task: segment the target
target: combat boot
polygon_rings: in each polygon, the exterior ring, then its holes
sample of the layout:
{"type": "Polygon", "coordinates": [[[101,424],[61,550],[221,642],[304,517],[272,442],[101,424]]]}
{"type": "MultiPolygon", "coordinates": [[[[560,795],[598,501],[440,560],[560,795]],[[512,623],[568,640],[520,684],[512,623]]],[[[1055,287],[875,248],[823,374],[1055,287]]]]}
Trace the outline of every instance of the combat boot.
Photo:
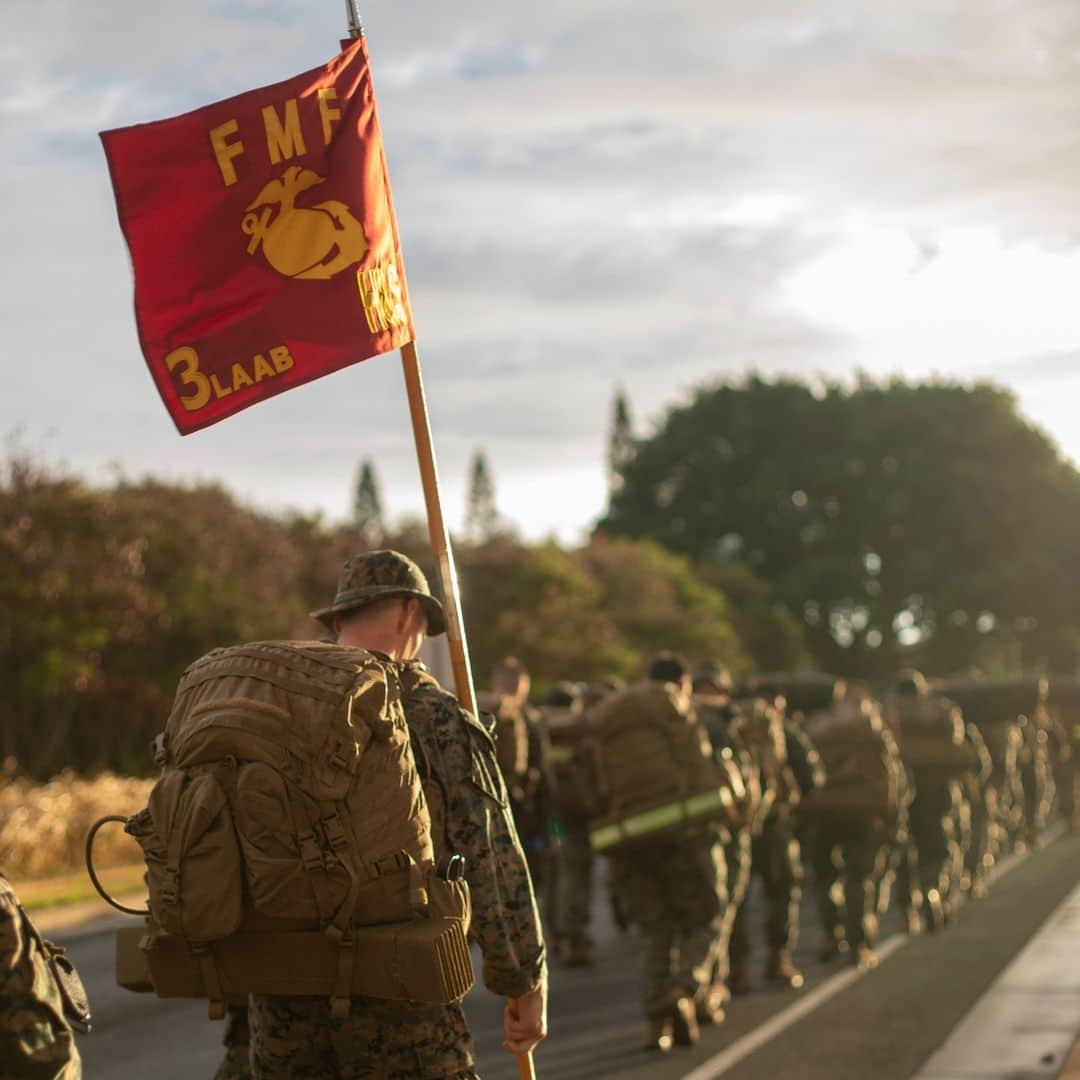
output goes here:
{"type": "Polygon", "coordinates": [[[925,926],[932,932],[937,932],[945,928],[946,918],[943,902],[937,889],[927,889],[924,902],[925,910],[925,926]]]}
{"type": "Polygon", "coordinates": [[[673,1025],[673,1033],[674,1043],[679,1046],[695,1046],[701,1037],[694,1002],[690,997],[682,997],[677,1000],[674,1006],[673,1025]]]}
{"type": "Polygon", "coordinates": [[[860,945],[852,952],[852,965],[861,970],[868,970],[877,966],[877,956],[873,949],[866,945],[860,945]]]}
{"type": "Polygon", "coordinates": [[[906,910],[905,917],[905,927],[906,933],[910,936],[916,936],[922,933],[923,927],[923,922],[917,907],[911,907],[906,910]]]}
{"type": "Polygon", "coordinates": [[[665,1052],[670,1050],[673,1044],[673,1016],[669,1012],[662,1015],[648,1018],[647,1035],[644,1049],[651,1051],[665,1052]]]}
{"type": "Polygon", "coordinates": [[[696,1017],[699,1025],[719,1025],[726,1019],[725,1007],[730,995],[728,990],[722,983],[705,988],[695,1000],[696,1017]]]}
{"type": "Polygon", "coordinates": [[[771,948],[765,971],[765,976],[767,980],[785,985],[793,989],[801,988],[804,982],[804,978],[801,972],[792,964],[786,948],[771,948]]]}

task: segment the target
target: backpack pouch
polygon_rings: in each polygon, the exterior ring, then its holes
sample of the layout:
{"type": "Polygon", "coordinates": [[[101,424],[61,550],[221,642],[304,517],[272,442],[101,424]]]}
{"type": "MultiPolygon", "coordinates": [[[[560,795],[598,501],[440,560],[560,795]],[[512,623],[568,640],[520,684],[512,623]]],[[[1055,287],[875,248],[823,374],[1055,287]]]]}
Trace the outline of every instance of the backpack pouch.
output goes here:
{"type": "Polygon", "coordinates": [[[206,771],[192,777],[182,770],[167,770],[151,792],[148,809],[128,821],[128,831],[141,843],[146,861],[151,913],[163,928],[193,941],[211,941],[230,935],[240,926],[243,914],[243,892],[240,855],[228,801],[216,775],[206,771]]]}
{"type": "Polygon", "coordinates": [[[235,795],[236,820],[244,862],[248,891],[256,912],[277,918],[327,921],[334,916],[349,894],[351,880],[349,873],[317,833],[319,822],[318,804],[290,785],[279,772],[262,763],[249,763],[239,769],[235,795]]]}

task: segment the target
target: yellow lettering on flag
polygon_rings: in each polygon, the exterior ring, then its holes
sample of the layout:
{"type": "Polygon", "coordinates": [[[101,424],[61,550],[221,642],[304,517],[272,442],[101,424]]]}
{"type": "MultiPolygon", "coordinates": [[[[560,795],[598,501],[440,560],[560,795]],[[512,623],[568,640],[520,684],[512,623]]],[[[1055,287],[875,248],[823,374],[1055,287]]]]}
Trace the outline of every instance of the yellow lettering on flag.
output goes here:
{"type": "Polygon", "coordinates": [[[360,269],[357,273],[357,282],[362,305],[369,329],[373,333],[387,330],[395,326],[405,325],[407,321],[397,263],[388,263],[360,269]]]}
{"type": "Polygon", "coordinates": [[[261,353],[255,355],[253,359],[253,367],[255,382],[260,383],[264,378],[273,377],[275,372],[266,359],[261,353]]]}
{"type": "Polygon", "coordinates": [[[331,102],[337,102],[336,88],[332,87],[318,88],[317,95],[324,139],[324,145],[329,146],[332,135],[333,124],[340,119],[341,114],[339,109],[332,107],[331,102]]]}
{"type": "Polygon", "coordinates": [[[211,394],[210,384],[205,375],[200,371],[198,354],[194,348],[183,346],[172,351],[164,357],[164,362],[170,373],[181,365],[180,382],[191,390],[188,394],[179,396],[185,410],[190,412],[199,410],[209,402],[211,394]]]}
{"type": "Polygon", "coordinates": [[[287,346],[282,345],[269,349],[269,355],[277,374],[282,374],[289,370],[293,367],[295,362],[287,346]]]}
{"type": "Polygon", "coordinates": [[[210,130],[210,139],[212,148],[225,185],[230,186],[236,183],[238,179],[232,159],[244,153],[244,143],[238,139],[234,142],[228,142],[229,137],[238,133],[239,127],[237,120],[232,119],[210,130]]]}
{"type": "Polygon", "coordinates": [[[282,121],[273,105],[266,106],[261,109],[266,135],[268,153],[271,164],[276,164],[307,152],[299,117],[298,104],[296,99],[288,99],[284,105],[285,120],[282,121]]]}
{"type": "Polygon", "coordinates": [[[232,365],[232,386],[233,390],[237,390],[241,388],[253,385],[252,379],[239,362],[232,365]]]}

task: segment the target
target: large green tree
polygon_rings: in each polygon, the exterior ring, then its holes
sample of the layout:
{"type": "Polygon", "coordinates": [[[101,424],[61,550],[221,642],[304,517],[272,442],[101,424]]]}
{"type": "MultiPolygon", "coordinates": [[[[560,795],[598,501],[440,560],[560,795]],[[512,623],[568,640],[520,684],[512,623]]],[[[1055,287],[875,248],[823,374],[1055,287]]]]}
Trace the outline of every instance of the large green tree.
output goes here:
{"type": "Polygon", "coordinates": [[[753,379],[707,386],[670,413],[654,437],[639,444],[601,529],[610,534],[650,537],[711,567],[741,562],[770,584],[778,601],[805,624],[817,663],[840,671],[884,672],[913,661],[944,672],[973,663],[999,667],[1038,664],[1076,668],[1080,641],[1080,598],[1077,591],[1080,544],[1080,476],[1048,439],[1019,416],[1013,395],[991,384],[875,382],[863,378],[852,389],[833,384],[816,389],[795,380],[753,379]]]}

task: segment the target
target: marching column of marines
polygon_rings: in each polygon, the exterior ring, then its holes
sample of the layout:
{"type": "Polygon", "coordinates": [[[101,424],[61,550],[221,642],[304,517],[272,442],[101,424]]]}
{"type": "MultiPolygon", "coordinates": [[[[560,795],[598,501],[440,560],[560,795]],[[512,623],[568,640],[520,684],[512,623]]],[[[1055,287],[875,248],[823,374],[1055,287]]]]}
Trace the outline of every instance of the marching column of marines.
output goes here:
{"type": "MultiPolygon", "coordinates": [[[[462,709],[416,658],[425,636],[445,630],[443,612],[419,567],[401,553],[380,550],[346,560],[333,604],[315,613],[331,642],[264,642],[216,650],[189,667],[155,754],[163,771],[146,808],[126,821],[145,853],[150,898],[145,931],[121,939],[118,979],[131,989],[209,999],[211,1015],[228,1018],[220,1077],[469,1077],[478,1075],[461,998],[472,982],[465,935],[480,948],[487,990],[505,997],[504,1048],[515,1055],[533,1050],[547,1034],[547,955],[569,969],[603,962],[589,926],[597,883],[606,884],[616,925],[640,940],[644,1047],[659,1052],[697,1043],[702,1026],[722,1024],[733,999],[768,984],[796,991],[804,980],[793,959],[805,881],[819,913],[822,961],[873,967],[880,919],[895,902],[908,933],[945,930],[964,901],[981,896],[1000,856],[1042,845],[1054,815],[1079,827],[1080,682],[1037,678],[991,681],[976,674],[932,684],[916,671],[903,672],[875,698],[866,685],[816,673],[761,674],[738,685],[722,666],[661,652],[635,682],[560,683],[534,708],[527,668],[512,656],[497,665],[477,717],[462,709]],[[751,969],[758,919],[764,923],[765,963],[751,969]],[[761,882],[763,908],[749,900],[753,881],[761,882]]],[[[74,1078],[82,1074],[73,1034],[89,1030],[89,1009],[64,954],[41,937],[6,885],[0,902],[0,1058],[6,1075],[74,1078]]]]}

